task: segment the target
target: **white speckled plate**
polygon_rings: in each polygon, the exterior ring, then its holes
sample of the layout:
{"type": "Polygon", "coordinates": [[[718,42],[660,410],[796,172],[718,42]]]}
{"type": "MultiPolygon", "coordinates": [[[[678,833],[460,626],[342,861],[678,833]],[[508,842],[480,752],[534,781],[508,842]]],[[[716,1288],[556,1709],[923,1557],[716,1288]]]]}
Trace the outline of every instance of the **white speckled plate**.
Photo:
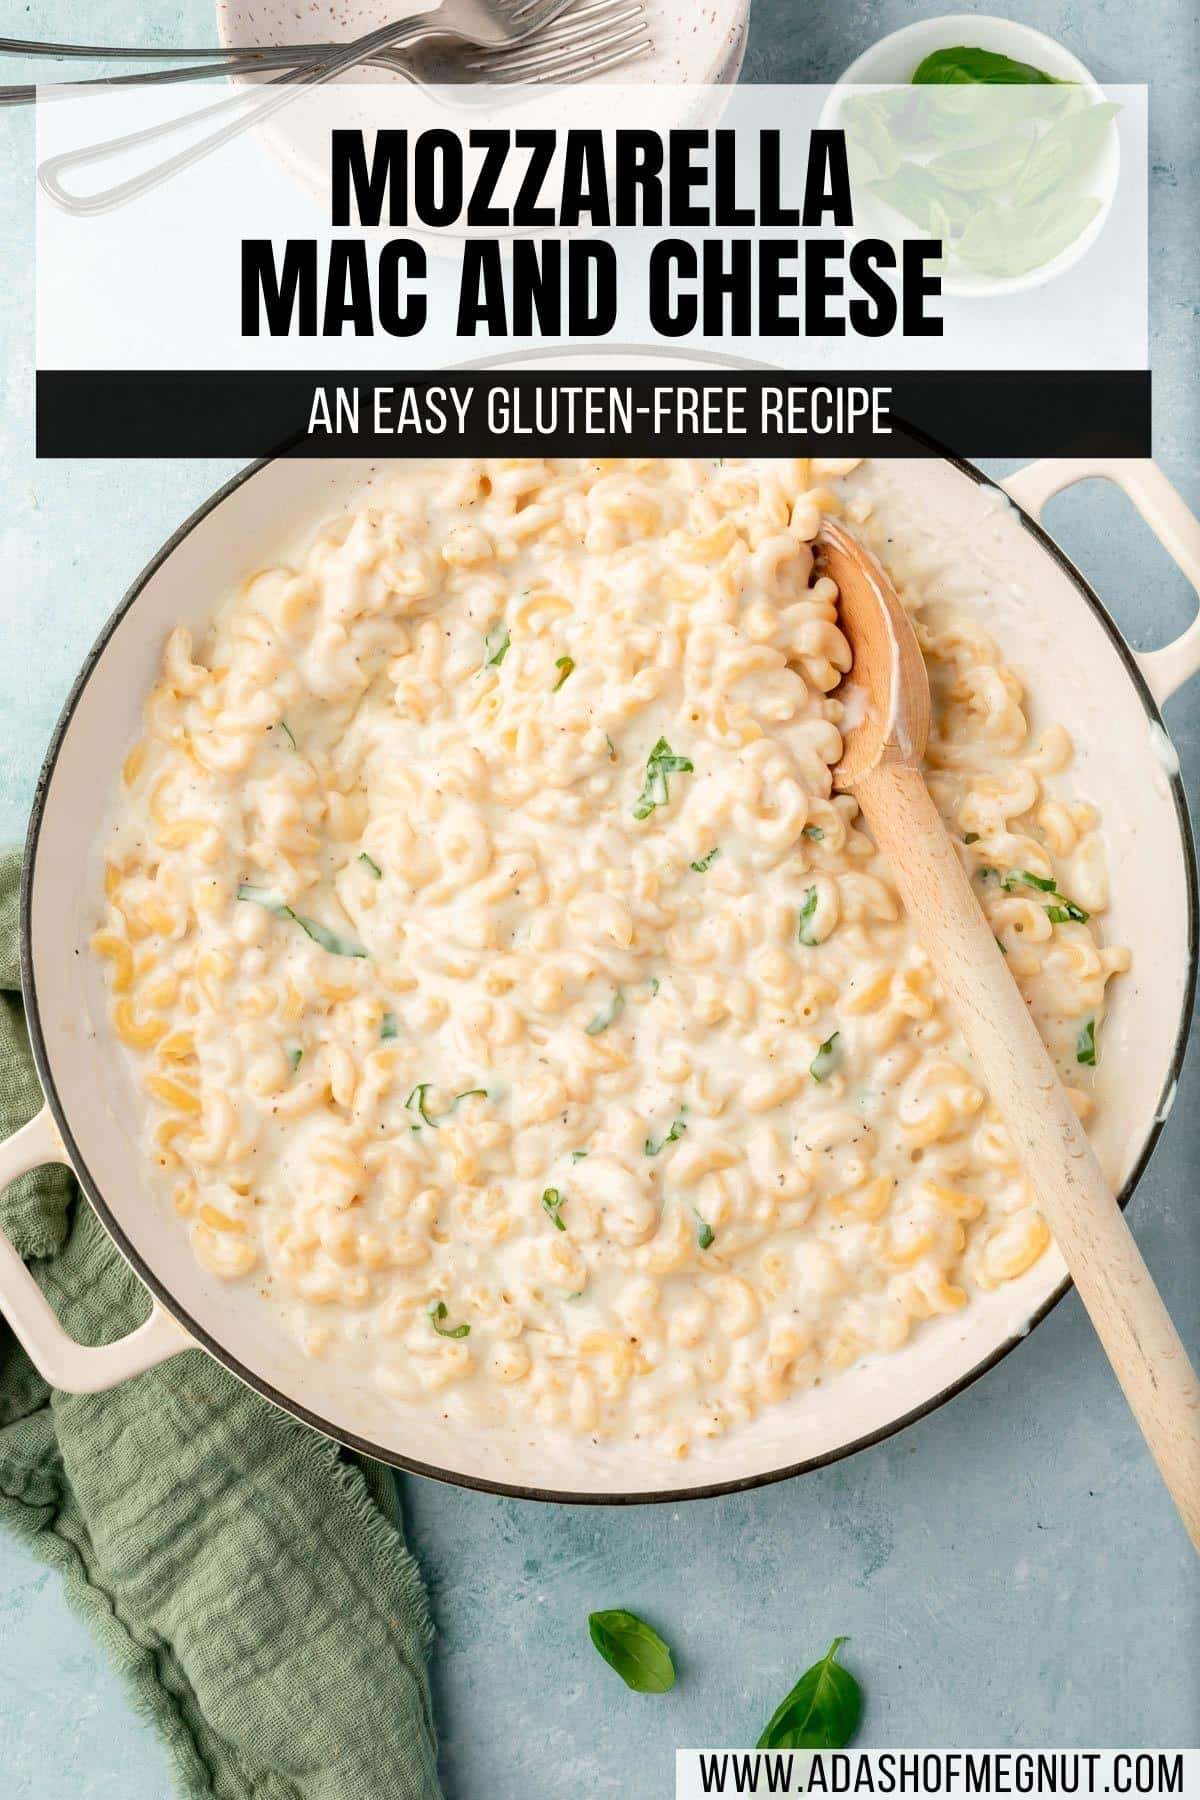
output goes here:
{"type": "MultiPolygon", "coordinates": [[[[654,50],[595,78],[602,84],[647,82],[693,88],[731,84],[737,80],[744,55],[750,0],[706,0],[698,7],[685,0],[644,0],[646,25],[653,39],[654,50]]],[[[350,39],[395,20],[431,10],[437,0],[215,0],[219,38],[227,46],[324,42],[350,39]]],[[[284,167],[314,194],[323,194],[326,184],[326,112],[302,104],[286,107],[261,128],[262,137],[284,167]]],[[[375,68],[348,71],[337,84],[403,85],[401,77],[375,68]]],[[[419,236],[437,252],[455,232],[419,236]]],[[[348,126],[364,122],[353,109],[342,122],[348,126]]]]}
{"type": "MultiPolygon", "coordinates": [[[[749,0],[706,0],[698,6],[691,0],[645,0],[646,21],[654,40],[653,53],[597,79],[604,81],[650,81],[667,84],[721,84],[736,81],[744,53],[749,0]]],[[[396,18],[431,10],[422,0],[216,0],[217,29],[224,45],[305,43],[344,40],[377,28],[396,18]]],[[[368,79],[388,79],[380,71],[373,71],[368,79]]]]}

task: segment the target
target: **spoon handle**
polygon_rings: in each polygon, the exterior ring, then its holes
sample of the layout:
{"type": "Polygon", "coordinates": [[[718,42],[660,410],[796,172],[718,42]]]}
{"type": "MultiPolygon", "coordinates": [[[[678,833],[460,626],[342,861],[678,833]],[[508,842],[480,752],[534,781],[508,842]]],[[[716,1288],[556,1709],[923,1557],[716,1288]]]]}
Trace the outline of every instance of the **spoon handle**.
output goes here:
{"type": "Polygon", "coordinates": [[[918,769],[902,763],[882,763],[854,784],[854,792],[957,1019],[984,1083],[1010,1134],[1043,1213],[1187,1531],[1200,1551],[1200,1383],[994,936],[918,769]]]}

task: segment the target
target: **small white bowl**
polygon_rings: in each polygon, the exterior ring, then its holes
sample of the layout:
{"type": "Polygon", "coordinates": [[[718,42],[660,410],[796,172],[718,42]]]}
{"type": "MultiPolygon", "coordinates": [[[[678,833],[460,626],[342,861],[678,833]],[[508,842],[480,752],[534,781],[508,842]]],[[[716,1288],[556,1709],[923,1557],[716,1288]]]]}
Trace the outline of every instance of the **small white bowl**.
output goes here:
{"type": "MultiPolygon", "coordinates": [[[[917,22],[885,36],[860,55],[841,75],[823,110],[821,125],[835,127],[843,103],[838,90],[855,85],[907,84],[921,61],[935,50],[965,45],[1004,54],[1039,68],[1061,80],[1076,82],[1099,101],[1105,94],[1086,66],[1059,42],[1034,28],[1003,17],[972,14],[954,14],[917,22]]],[[[1119,136],[1114,124],[1109,128],[1095,168],[1095,189],[1101,208],[1077,238],[1050,261],[1019,276],[1003,277],[981,275],[957,267],[943,277],[942,292],[948,296],[986,298],[1015,294],[1044,285],[1078,263],[1098,238],[1111,210],[1120,172],[1119,136]]]]}

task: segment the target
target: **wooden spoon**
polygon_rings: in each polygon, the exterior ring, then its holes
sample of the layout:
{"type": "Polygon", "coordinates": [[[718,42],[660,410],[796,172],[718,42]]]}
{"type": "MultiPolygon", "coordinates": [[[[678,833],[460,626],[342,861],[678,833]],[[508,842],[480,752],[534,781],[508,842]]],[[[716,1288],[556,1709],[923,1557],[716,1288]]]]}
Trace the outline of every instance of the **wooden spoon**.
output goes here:
{"type": "Polygon", "coordinates": [[[852,679],[869,698],[865,718],[845,730],[843,756],[832,773],[836,789],[854,793],[994,1102],[1012,1139],[1042,1211],[1194,1545],[1200,1550],[1200,1383],[1010,971],[924,782],[920,766],[930,726],[928,675],[911,623],[889,579],[874,557],[835,521],[825,521],[817,547],[818,565],[839,587],[840,624],[853,653],[852,679]]]}

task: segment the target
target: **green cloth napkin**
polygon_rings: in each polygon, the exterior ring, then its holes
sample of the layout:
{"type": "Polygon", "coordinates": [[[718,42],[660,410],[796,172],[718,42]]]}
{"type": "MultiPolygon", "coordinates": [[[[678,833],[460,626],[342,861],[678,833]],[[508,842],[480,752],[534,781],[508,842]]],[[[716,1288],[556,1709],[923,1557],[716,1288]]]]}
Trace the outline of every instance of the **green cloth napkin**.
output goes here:
{"type": "MultiPolygon", "coordinates": [[[[431,1629],[419,1570],[405,1546],[391,1471],[355,1458],[271,1406],[201,1351],[188,1351],[106,1394],[78,1397],[49,1389],[0,1318],[0,1518],[64,1578],[68,1595],[125,1679],[135,1708],[160,1732],[182,1794],[239,1800],[439,1800],[436,1753],[426,1666],[431,1629]]],[[[19,1179],[0,1198],[0,1221],[70,1333],[85,1344],[105,1343],[129,1331],[149,1312],[149,1300],[63,1167],[46,1167],[19,1179]]],[[[0,852],[0,1139],[22,1125],[41,1105],[18,992],[18,855],[0,852]]]]}

